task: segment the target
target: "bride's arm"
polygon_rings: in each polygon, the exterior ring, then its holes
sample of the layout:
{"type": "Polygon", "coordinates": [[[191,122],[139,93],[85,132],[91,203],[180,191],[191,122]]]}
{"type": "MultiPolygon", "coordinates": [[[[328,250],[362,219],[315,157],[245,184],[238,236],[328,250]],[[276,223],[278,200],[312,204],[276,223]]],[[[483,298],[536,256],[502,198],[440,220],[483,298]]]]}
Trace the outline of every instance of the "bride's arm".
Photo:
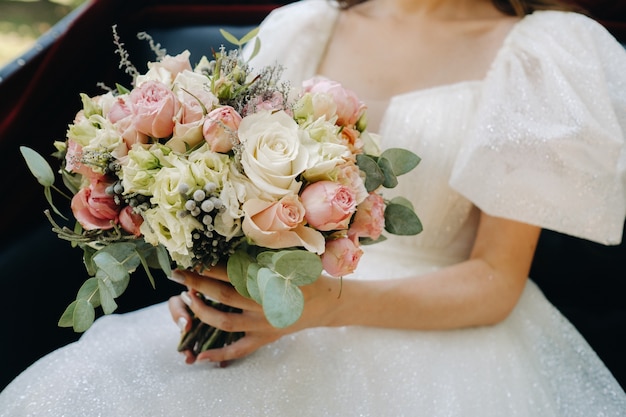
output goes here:
{"type": "Polygon", "coordinates": [[[526,282],[540,231],[538,227],[482,214],[474,246],[469,260],[431,273],[408,278],[387,280],[365,281],[345,279],[341,285],[338,279],[322,276],[313,284],[302,288],[306,301],[302,317],[293,325],[285,329],[277,329],[268,324],[258,304],[239,295],[228,283],[224,268],[213,268],[210,272],[212,279],[190,273],[184,273],[185,285],[218,301],[243,309],[243,314],[224,313],[208,307],[190,291],[183,298],[175,297],[170,300],[170,309],[175,320],[186,316],[183,302],[185,297],[191,309],[206,323],[228,331],[246,331],[246,336],[233,344],[222,348],[203,352],[197,358],[218,362],[242,357],[286,334],[310,327],[354,325],[412,329],[445,329],[494,324],[506,318],[517,302],[526,282]]]}

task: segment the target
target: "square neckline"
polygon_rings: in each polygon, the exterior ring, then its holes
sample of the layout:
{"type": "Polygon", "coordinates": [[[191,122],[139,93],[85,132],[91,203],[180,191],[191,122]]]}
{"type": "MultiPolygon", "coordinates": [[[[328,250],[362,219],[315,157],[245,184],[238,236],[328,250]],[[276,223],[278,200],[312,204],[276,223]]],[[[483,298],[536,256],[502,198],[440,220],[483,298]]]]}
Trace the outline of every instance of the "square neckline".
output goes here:
{"type": "MultiPolygon", "coordinates": [[[[473,86],[482,84],[487,79],[503,56],[515,33],[520,30],[520,26],[532,16],[539,13],[550,12],[543,10],[537,10],[518,19],[510,28],[507,33],[503,38],[499,47],[482,78],[474,79],[461,80],[454,82],[426,87],[422,87],[394,94],[385,99],[376,99],[369,97],[361,97],[365,101],[376,101],[379,103],[385,103],[388,105],[397,100],[408,97],[419,96],[423,94],[429,94],[441,90],[441,91],[453,88],[458,88],[462,86],[473,86]]],[[[338,5],[334,4],[333,6],[337,11],[325,42],[317,61],[315,73],[319,76],[327,78],[319,73],[319,67],[326,53],[331,40],[338,25],[338,21],[342,11],[337,9],[338,5]]]]}

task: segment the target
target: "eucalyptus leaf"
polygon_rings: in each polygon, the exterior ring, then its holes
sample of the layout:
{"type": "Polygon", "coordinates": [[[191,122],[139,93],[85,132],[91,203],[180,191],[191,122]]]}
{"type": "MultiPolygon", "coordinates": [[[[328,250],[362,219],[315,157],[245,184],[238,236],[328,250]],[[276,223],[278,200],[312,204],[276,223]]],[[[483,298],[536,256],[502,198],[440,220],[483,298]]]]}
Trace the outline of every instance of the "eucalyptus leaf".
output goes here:
{"type": "Polygon", "coordinates": [[[269,267],[270,269],[274,269],[274,254],[278,253],[275,251],[263,251],[265,252],[260,252],[256,257],[257,262],[262,266],[269,267]]]}
{"type": "Polygon", "coordinates": [[[384,174],[375,160],[371,156],[363,154],[358,154],[356,157],[358,168],[366,174],[365,187],[368,192],[371,192],[375,190],[383,184],[385,178],[384,174]]]}
{"type": "Polygon", "coordinates": [[[94,276],[96,274],[97,268],[93,261],[93,257],[97,252],[97,250],[89,246],[83,246],[83,261],[85,265],[87,272],[90,276],[94,276]]]}
{"type": "Polygon", "coordinates": [[[105,314],[110,314],[116,310],[117,306],[114,300],[115,297],[113,288],[111,286],[110,281],[106,281],[101,279],[98,282],[98,286],[102,308],[105,314]]]}
{"type": "Polygon", "coordinates": [[[389,201],[389,204],[396,204],[404,206],[414,211],[414,207],[412,203],[409,200],[404,197],[400,196],[396,196],[389,201]]]}
{"type": "Polygon", "coordinates": [[[291,251],[282,251],[274,254],[273,258],[275,271],[283,277],[288,278],[291,283],[298,286],[310,284],[316,280],[322,272],[323,268],[319,255],[305,250],[293,250],[291,251]]]}
{"type": "Polygon", "coordinates": [[[76,307],[76,305],[78,301],[76,300],[69,304],[68,306],[63,313],[58,322],[58,326],[61,327],[73,327],[73,321],[74,311],[76,307]]]}
{"type": "Polygon", "coordinates": [[[296,322],[301,315],[304,307],[304,297],[299,287],[284,279],[272,271],[266,268],[260,268],[258,276],[259,289],[261,293],[262,302],[264,314],[269,322],[275,327],[280,328],[284,328],[296,322]]]}
{"type": "Polygon", "coordinates": [[[98,283],[98,278],[89,278],[83,283],[78,292],[76,299],[81,299],[89,301],[94,307],[99,307],[100,303],[98,283]]]}
{"type": "Polygon", "coordinates": [[[247,288],[247,282],[248,268],[252,261],[250,257],[243,251],[237,251],[229,257],[227,264],[227,274],[231,283],[240,294],[245,297],[251,298],[247,288]]]}
{"type": "Polygon", "coordinates": [[[418,217],[412,209],[401,204],[397,204],[389,203],[385,209],[384,215],[385,219],[385,229],[390,233],[398,235],[415,235],[420,233],[423,229],[421,222],[418,217]]]}
{"type": "Polygon", "coordinates": [[[83,332],[87,330],[93,323],[95,319],[95,310],[93,305],[86,300],[80,299],[76,300],[76,304],[73,313],[73,328],[75,332],[83,332]]]}
{"type": "Polygon", "coordinates": [[[246,282],[246,287],[247,291],[251,298],[259,304],[263,304],[262,303],[261,293],[258,284],[258,279],[257,279],[259,271],[261,268],[258,264],[254,263],[250,263],[248,267],[246,282]]]}
{"type": "Polygon", "coordinates": [[[129,273],[125,266],[121,263],[113,256],[108,252],[101,250],[93,257],[94,262],[98,268],[96,275],[97,278],[104,279],[110,279],[113,281],[120,281],[128,277],[129,273]]]}
{"type": "Polygon", "coordinates": [[[134,271],[140,264],[141,260],[137,251],[137,244],[130,242],[114,242],[101,249],[100,252],[109,254],[122,265],[129,273],[134,271]]]}
{"type": "Polygon", "coordinates": [[[398,182],[397,178],[393,171],[393,168],[390,161],[384,157],[380,157],[377,163],[382,172],[383,172],[384,178],[382,186],[386,188],[393,188],[397,186],[398,182]]]}
{"type": "Polygon", "coordinates": [[[388,148],[381,155],[381,157],[387,159],[391,165],[394,173],[397,177],[404,174],[415,168],[421,160],[419,156],[406,149],[398,148],[388,148]]]}
{"type": "Polygon", "coordinates": [[[171,260],[168,252],[166,248],[160,243],[156,248],[156,252],[159,266],[165,273],[169,277],[172,273],[171,264],[171,260]]]}
{"type": "Polygon", "coordinates": [[[29,169],[41,185],[45,187],[51,187],[54,183],[54,173],[52,169],[45,159],[41,155],[31,148],[24,146],[20,146],[20,151],[29,169]]]}

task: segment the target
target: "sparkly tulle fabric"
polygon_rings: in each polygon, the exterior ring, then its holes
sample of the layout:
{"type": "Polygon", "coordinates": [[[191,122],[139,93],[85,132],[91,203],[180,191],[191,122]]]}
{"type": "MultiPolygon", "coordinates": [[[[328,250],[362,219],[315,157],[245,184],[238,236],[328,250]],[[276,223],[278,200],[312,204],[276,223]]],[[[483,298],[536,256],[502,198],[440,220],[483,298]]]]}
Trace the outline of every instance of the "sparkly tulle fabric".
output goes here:
{"type": "MultiPolygon", "coordinates": [[[[77,342],[47,355],[15,379],[0,395],[0,416],[400,416],[525,417],[626,416],[626,395],[582,337],[529,281],[514,312],[499,325],[451,331],[407,331],[357,327],[312,329],[290,335],[223,369],[209,364],[186,365],[176,350],[179,334],[164,303],[131,314],[104,316],[77,342]]],[[[467,258],[476,229],[478,209],[604,243],[619,242],[624,218],[624,151],[622,131],[626,126],[625,52],[599,25],[582,16],[559,12],[538,12],[522,20],[510,33],[486,78],[397,95],[386,104],[380,130],[384,146],[409,147],[422,157],[422,163],[393,191],[411,198],[424,224],[424,232],[416,237],[390,237],[385,243],[369,246],[355,275],[344,279],[376,279],[408,276],[441,268],[467,258]]],[[[296,82],[314,75],[338,12],[326,1],[308,0],[275,11],[262,27],[263,51],[255,65],[284,62],[286,77],[296,82]]]]}

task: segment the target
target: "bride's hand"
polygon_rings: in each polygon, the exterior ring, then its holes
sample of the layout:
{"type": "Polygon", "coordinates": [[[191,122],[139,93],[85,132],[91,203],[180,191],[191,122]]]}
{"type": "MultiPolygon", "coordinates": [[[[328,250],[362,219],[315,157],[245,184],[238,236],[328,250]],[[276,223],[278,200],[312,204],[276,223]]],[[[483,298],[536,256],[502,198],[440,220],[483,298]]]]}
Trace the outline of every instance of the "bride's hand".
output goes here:
{"type": "Polygon", "coordinates": [[[299,320],[289,327],[280,329],[272,326],[265,317],[261,307],[258,303],[239,294],[230,283],[224,266],[218,265],[199,274],[188,271],[176,271],[177,279],[188,287],[189,291],[170,299],[169,306],[173,319],[178,323],[187,321],[183,330],[189,330],[191,319],[184,305],[189,307],[199,319],[205,323],[228,332],[245,332],[245,336],[230,345],[220,348],[204,351],[194,358],[190,352],[186,352],[187,363],[192,363],[196,360],[219,363],[243,357],[287,334],[309,327],[330,325],[333,310],[337,302],[340,288],[339,280],[321,276],[313,284],[301,287],[305,300],[303,313],[299,320]],[[242,313],[222,312],[207,305],[196,295],[197,291],[208,298],[229,306],[241,309],[242,313]]]}

